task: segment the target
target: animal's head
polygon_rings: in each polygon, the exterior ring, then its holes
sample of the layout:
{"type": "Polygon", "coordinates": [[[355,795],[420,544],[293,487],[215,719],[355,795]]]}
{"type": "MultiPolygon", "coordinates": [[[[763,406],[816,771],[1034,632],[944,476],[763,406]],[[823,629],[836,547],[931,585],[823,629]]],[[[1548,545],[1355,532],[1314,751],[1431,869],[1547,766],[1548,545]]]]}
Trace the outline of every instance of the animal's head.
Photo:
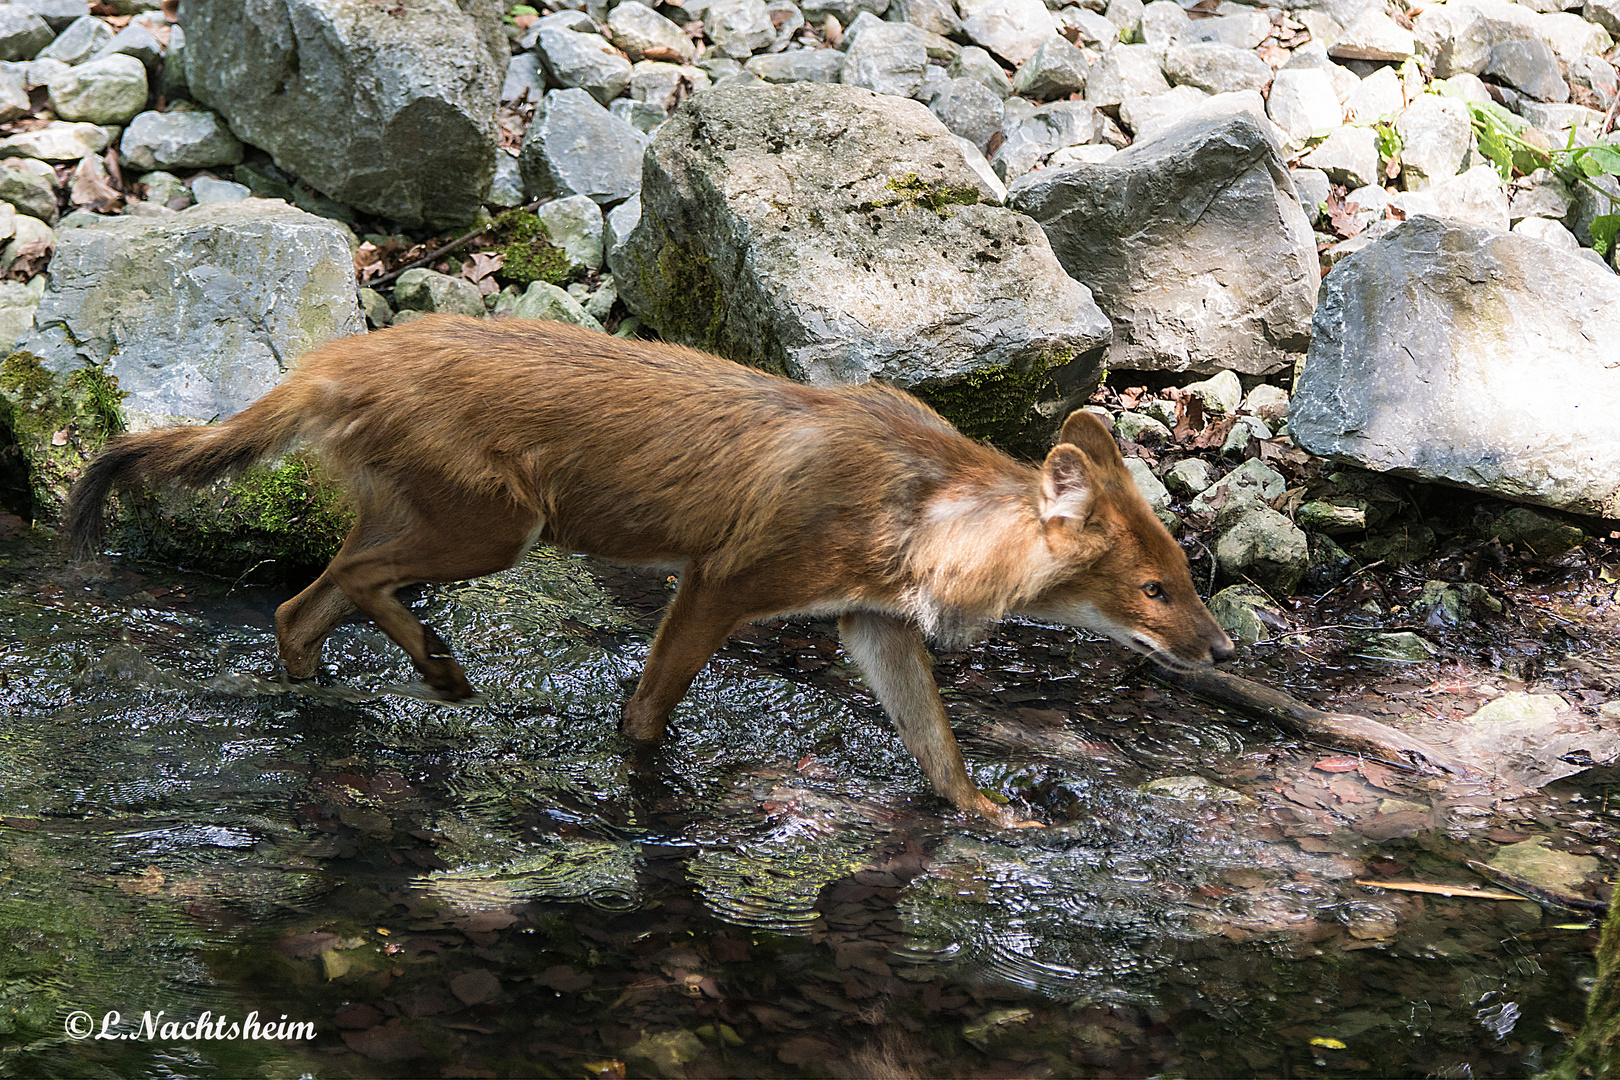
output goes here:
{"type": "Polygon", "coordinates": [[[1096,415],[1078,410],[1065,421],[1058,443],[1042,465],[1040,512],[1047,549],[1065,567],[1027,610],[1033,615],[1091,629],[1171,667],[1187,667],[1230,656],[1233,642],[1212,617],[1193,586],[1185,554],[1141,496],[1110,433],[1096,415]]]}

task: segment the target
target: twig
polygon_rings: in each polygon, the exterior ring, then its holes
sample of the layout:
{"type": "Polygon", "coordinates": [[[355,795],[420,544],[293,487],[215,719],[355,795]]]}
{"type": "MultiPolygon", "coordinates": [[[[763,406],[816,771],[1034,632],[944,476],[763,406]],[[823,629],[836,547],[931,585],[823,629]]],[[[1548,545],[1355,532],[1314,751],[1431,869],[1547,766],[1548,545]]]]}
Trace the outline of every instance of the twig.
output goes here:
{"type": "Polygon", "coordinates": [[[1493,892],[1469,887],[1444,885],[1416,882],[1391,882],[1354,879],[1355,884],[1371,888],[1465,898],[1518,901],[1523,901],[1525,897],[1518,894],[1493,892]]]}
{"type": "Polygon", "coordinates": [[[1464,864],[1480,875],[1521,893],[1527,898],[1545,906],[1554,906],[1576,911],[1604,913],[1610,905],[1602,901],[1581,897],[1533,884],[1515,875],[1504,872],[1478,860],[1463,859],[1464,864]]]}
{"type": "MultiPolygon", "coordinates": [[[[425,256],[401,266],[390,272],[363,284],[373,289],[390,284],[406,271],[426,265],[453,251],[495,227],[495,221],[464,234],[425,256]]],[[[525,211],[534,210],[549,200],[544,197],[518,208],[525,211]]]]}

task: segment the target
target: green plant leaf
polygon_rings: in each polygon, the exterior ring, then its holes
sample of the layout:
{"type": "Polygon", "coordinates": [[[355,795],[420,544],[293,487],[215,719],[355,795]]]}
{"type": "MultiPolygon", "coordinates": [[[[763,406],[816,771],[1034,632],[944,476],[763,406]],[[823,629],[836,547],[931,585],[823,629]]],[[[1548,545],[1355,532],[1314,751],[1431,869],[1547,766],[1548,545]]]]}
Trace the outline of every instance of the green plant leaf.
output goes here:
{"type": "Polygon", "coordinates": [[[1606,258],[1610,255],[1617,235],[1620,231],[1620,212],[1594,217],[1588,230],[1593,243],[1593,249],[1606,258]]]}

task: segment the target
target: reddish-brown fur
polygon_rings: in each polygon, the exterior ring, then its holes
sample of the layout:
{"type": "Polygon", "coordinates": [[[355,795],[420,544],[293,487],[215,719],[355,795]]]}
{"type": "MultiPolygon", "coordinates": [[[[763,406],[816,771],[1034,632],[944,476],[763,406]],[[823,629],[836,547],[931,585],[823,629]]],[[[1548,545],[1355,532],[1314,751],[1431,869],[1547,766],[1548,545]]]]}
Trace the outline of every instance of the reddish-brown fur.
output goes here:
{"type": "Polygon", "coordinates": [[[426,682],[448,700],[473,694],[446,644],[393,598],[401,584],[463,580],[508,568],[538,539],[618,562],[681,567],[680,589],[655,638],[641,682],[625,708],[624,730],[632,739],[654,741],[697,673],[739,623],[780,613],[838,614],[844,642],[937,791],[962,808],[1005,821],[968,777],[931,676],[924,635],[959,643],[1011,612],[1096,629],[1171,664],[1201,664],[1232,649],[1194,591],[1183,554],[1140,497],[1108,432],[1094,416],[1076,412],[1039,470],[965,438],[917,400],[885,386],[811,388],[684,348],[618,339],[552,322],[433,317],[385,331],[333,341],[310,353],[280,387],[222,424],[154,431],[117,439],[89,464],[68,501],[67,528],[80,558],[99,546],[104,498],[114,484],[142,480],[199,485],[299,443],[312,446],[351,492],[358,519],[340,551],[316,582],[277,610],[278,651],[290,677],[312,677],[328,632],[357,607],[408,652],[426,682]]]}

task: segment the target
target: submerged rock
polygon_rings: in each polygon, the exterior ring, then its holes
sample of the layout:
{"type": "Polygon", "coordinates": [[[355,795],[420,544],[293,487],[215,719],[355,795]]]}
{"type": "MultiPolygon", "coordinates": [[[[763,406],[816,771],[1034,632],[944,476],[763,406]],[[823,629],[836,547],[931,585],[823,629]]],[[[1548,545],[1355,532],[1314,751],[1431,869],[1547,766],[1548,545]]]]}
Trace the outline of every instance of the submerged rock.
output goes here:
{"type": "Polygon", "coordinates": [[[1384,471],[1488,491],[1507,498],[1611,518],[1620,512],[1620,366],[1615,365],[1612,343],[1620,338],[1620,279],[1584,259],[1523,236],[1419,216],[1341,262],[1326,279],[1309,352],[1289,410],[1290,433],[1310,452],[1384,471]]]}
{"type": "Polygon", "coordinates": [[[657,134],[647,158],[638,225],[610,254],[610,264],[625,303],[666,336],[815,384],[886,380],[918,389],[969,430],[992,421],[1022,426],[1040,395],[1068,396],[1091,384],[1109,328],[1084,287],[1063,272],[1039,228],[1027,218],[984,201],[991,191],[967,163],[957,140],[922,105],[847,86],[802,85],[714,90],[691,99],[657,134]]]}
{"type": "Polygon", "coordinates": [[[1009,205],[1039,220],[1067,271],[1090,286],[1115,326],[1107,361],[1109,368],[1213,371],[1221,368],[1262,375],[1292,365],[1305,350],[1319,278],[1313,235],[1276,146],[1260,122],[1245,114],[1184,121],[1100,164],[1045,170],[1025,176],[1009,187],[1009,205]]]}

